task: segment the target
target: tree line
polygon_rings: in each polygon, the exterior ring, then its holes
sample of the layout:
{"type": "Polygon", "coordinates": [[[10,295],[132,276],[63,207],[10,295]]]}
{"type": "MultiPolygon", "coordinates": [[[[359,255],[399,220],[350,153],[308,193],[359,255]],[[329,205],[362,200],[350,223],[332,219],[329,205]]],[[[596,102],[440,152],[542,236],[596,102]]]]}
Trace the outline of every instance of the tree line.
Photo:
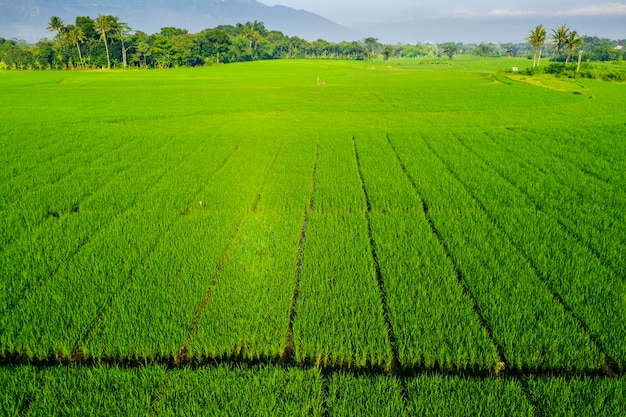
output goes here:
{"type": "MultiPolygon", "coordinates": [[[[117,17],[109,15],[100,15],[94,19],[87,16],[76,17],[74,24],[67,24],[57,16],[51,17],[47,29],[55,36],[51,39],[43,39],[34,44],[0,38],[0,68],[25,69],[124,68],[128,67],[151,68],[165,68],[185,66],[199,66],[256,60],[318,58],[359,59],[431,57],[436,58],[447,56],[451,60],[455,54],[462,53],[483,56],[532,56],[534,67],[539,65],[542,51],[547,39],[546,29],[541,25],[530,31],[525,43],[494,44],[490,43],[470,44],[448,42],[439,44],[426,43],[386,45],[371,37],[358,41],[331,42],[321,39],[310,41],[294,36],[286,36],[281,31],[268,30],[262,22],[255,21],[233,25],[223,25],[193,34],[184,29],[169,27],[162,28],[159,33],[150,34],[140,31],[134,31],[117,17]]],[[[553,59],[563,55],[564,61],[569,61],[572,54],[584,47],[585,60],[624,60],[624,51],[616,49],[614,43],[607,39],[581,37],[564,25],[552,31],[553,59]]]]}

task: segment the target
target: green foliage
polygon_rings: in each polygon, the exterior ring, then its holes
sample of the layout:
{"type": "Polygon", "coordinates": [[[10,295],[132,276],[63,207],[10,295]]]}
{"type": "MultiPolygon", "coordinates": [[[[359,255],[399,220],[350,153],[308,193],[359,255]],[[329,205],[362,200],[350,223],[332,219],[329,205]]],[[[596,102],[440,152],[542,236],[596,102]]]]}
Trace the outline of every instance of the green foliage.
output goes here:
{"type": "MultiPolygon", "coordinates": [[[[2,74],[0,149],[0,330],[0,414],[95,414],[128,415],[197,413],[270,415],[280,413],[315,415],[377,410],[400,415],[484,414],[529,415],[535,404],[541,413],[602,414],[602,404],[623,404],[622,380],[586,380],[605,365],[622,374],[625,364],[626,313],[624,305],[626,144],[623,139],[625,84],[589,79],[571,81],[543,73],[540,85],[491,75],[505,67],[522,66],[527,59],[457,57],[443,65],[424,64],[421,59],[405,59],[391,70],[381,62],[290,60],[162,71],[14,72],[2,74]],[[10,366],[17,359],[43,359],[51,367],[10,366]],[[282,369],[253,362],[279,363],[289,342],[294,352],[282,369]],[[56,359],[72,361],[75,355],[91,358],[82,366],[57,366],[56,359]],[[501,380],[483,376],[503,366],[513,371],[501,380]],[[398,360],[403,377],[380,375],[398,360]],[[186,353],[197,363],[188,369],[175,364],[186,353]],[[347,372],[316,366],[344,366],[347,372]]],[[[39,44],[41,57],[59,50],[54,42],[39,44]]],[[[596,64],[598,70],[620,70],[619,64],[596,64]]],[[[260,39],[256,54],[265,53],[260,39]]]]}
{"type": "Polygon", "coordinates": [[[537,405],[542,410],[544,415],[559,416],[580,416],[591,417],[600,415],[605,416],[622,416],[624,412],[624,405],[626,401],[626,379],[600,378],[601,379],[588,378],[575,379],[555,378],[544,379],[538,378],[531,378],[528,383],[530,392],[535,399],[537,405]]]}
{"type": "Polygon", "coordinates": [[[156,415],[170,416],[189,415],[220,416],[229,415],[281,416],[321,416],[319,396],[321,391],[321,379],[313,370],[304,371],[297,369],[286,370],[273,367],[237,367],[219,366],[213,369],[181,369],[173,372],[169,381],[167,390],[156,415]]]}
{"type": "Polygon", "coordinates": [[[487,379],[480,381],[469,378],[461,378],[432,375],[415,378],[407,383],[407,389],[410,406],[414,415],[427,416],[438,416],[447,414],[460,415],[505,416],[524,416],[529,417],[535,415],[533,407],[523,393],[521,384],[512,380],[487,379]]]}
{"type": "Polygon", "coordinates": [[[330,379],[327,406],[329,415],[336,416],[362,416],[373,415],[390,417],[395,416],[408,416],[407,408],[402,397],[400,384],[398,380],[392,377],[377,376],[371,377],[346,375],[342,373],[334,373],[330,379]]]}
{"type": "Polygon", "coordinates": [[[549,74],[557,77],[572,78],[597,79],[607,81],[615,81],[619,82],[626,81],[626,70],[619,68],[613,68],[605,66],[595,65],[588,63],[583,63],[578,71],[575,63],[566,64],[555,62],[544,67],[528,68],[519,73],[526,75],[549,74]]]}

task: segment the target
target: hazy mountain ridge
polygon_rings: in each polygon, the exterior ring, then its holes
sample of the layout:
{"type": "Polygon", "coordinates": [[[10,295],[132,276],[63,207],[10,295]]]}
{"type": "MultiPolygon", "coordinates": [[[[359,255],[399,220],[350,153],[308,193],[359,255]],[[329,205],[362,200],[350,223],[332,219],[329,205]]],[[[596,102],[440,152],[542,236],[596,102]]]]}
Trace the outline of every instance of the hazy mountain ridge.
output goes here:
{"type": "Polygon", "coordinates": [[[305,11],[283,6],[268,6],[255,0],[185,0],[181,1],[163,0],[148,1],[144,0],[127,1],[109,0],[97,3],[92,0],[22,0],[18,2],[10,0],[0,0],[0,36],[7,38],[16,38],[33,42],[45,37],[52,37],[52,33],[45,31],[51,16],[59,16],[67,23],[73,23],[76,16],[88,15],[94,18],[101,14],[113,14],[128,23],[133,29],[151,33],[159,32],[161,27],[171,26],[187,29],[193,33],[220,25],[242,23],[255,20],[262,21],[269,30],[278,30],[290,36],[299,36],[309,40],[320,38],[333,41],[348,40],[352,36],[350,30],[318,15],[305,11]]]}

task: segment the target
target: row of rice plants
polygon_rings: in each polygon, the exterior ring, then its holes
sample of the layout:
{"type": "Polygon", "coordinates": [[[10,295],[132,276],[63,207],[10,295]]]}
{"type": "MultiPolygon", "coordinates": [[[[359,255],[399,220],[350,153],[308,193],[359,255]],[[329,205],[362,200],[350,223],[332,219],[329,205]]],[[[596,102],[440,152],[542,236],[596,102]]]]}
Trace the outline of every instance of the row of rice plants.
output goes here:
{"type": "Polygon", "coordinates": [[[494,369],[498,361],[498,356],[486,330],[481,325],[473,309],[471,299],[464,293],[458,281],[452,264],[431,228],[425,215],[422,201],[403,171],[385,137],[380,134],[356,138],[362,171],[372,210],[370,217],[373,238],[379,262],[401,366],[432,368],[436,366],[449,369],[465,369],[469,368],[494,369]]]}
{"type": "Polygon", "coordinates": [[[316,370],[286,369],[261,366],[257,367],[233,366],[224,365],[211,369],[183,369],[173,371],[162,399],[157,407],[156,416],[202,415],[213,416],[235,415],[278,416],[321,416],[321,380],[316,370]]]}
{"type": "Polygon", "coordinates": [[[348,135],[320,138],[315,190],[315,210],[308,216],[307,235],[303,253],[300,288],[295,321],[293,325],[296,361],[307,363],[316,363],[335,366],[374,366],[389,367],[393,358],[383,319],[383,311],[372,258],[365,215],[365,199],[358,171],[352,140],[348,135]]]}
{"type": "MultiPolygon", "coordinates": [[[[30,187],[22,182],[15,184],[11,195],[15,200],[0,210],[6,220],[1,224],[3,229],[0,236],[0,247],[2,251],[11,250],[14,245],[23,244],[24,240],[30,242],[36,234],[42,233],[47,234],[49,228],[63,217],[75,215],[94,194],[100,192],[112,182],[117,182],[120,175],[133,168],[165,144],[165,140],[154,140],[147,151],[145,143],[140,143],[129,138],[124,137],[119,139],[120,143],[125,145],[113,150],[101,150],[100,157],[90,161],[80,161],[81,151],[77,151],[76,170],[51,183],[42,182],[30,187]]],[[[40,167],[34,175],[44,175],[55,168],[55,162],[40,167]]],[[[109,140],[110,144],[117,141],[109,140]]]]}
{"type": "Polygon", "coordinates": [[[171,225],[196,198],[197,193],[209,174],[219,163],[218,159],[207,160],[203,152],[193,154],[161,179],[157,185],[148,190],[127,213],[117,216],[113,222],[85,244],[72,259],[34,291],[26,295],[25,300],[1,319],[3,352],[23,352],[29,356],[44,357],[50,354],[70,355],[112,297],[125,285],[141,263],[154,249],[159,240],[169,229],[171,225]]]}
{"type": "Polygon", "coordinates": [[[626,414],[626,378],[617,379],[611,378],[565,378],[561,377],[543,378],[534,376],[527,379],[528,391],[537,407],[546,416],[587,416],[591,417],[598,416],[622,416],[626,414]]]}
{"type": "MultiPolygon", "coordinates": [[[[91,240],[102,234],[115,219],[138,204],[140,195],[155,187],[161,179],[199,148],[199,143],[185,148],[181,148],[177,145],[159,147],[153,152],[146,152],[147,157],[143,159],[135,159],[136,163],[133,168],[122,172],[113,180],[83,201],[80,210],[58,218],[50,217],[48,221],[40,224],[0,255],[0,266],[5,275],[12,278],[0,281],[4,291],[0,291],[0,312],[23,298],[23,293],[38,285],[41,285],[59,270],[68,262],[91,240]]],[[[124,160],[125,165],[131,160],[124,160]]]]}
{"type": "MultiPolygon", "coordinates": [[[[595,124],[591,127],[587,126],[582,132],[580,128],[573,128],[569,126],[541,126],[539,132],[533,125],[524,130],[526,138],[541,138],[541,140],[533,140],[531,144],[545,152],[566,161],[580,170],[598,178],[607,183],[620,186],[626,183],[626,161],[622,156],[626,151],[626,147],[622,140],[622,122],[618,119],[595,124]],[[587,131],[593,131],[593,138],[591,141],[587,131]]],[[[613,118],[615,116],[606,114],[604,115],[613,118]]]]}
{"type": "Polygon", "coordinates": [[[81,346],[85,356],[99,358],[163,358],[169,360],[176,357],[187,336],[191,322],[221,258],[223,250],[239,220],[240,215],[224,212],[213,212],[194,216],[187,216],[176,221],[170,232],[160,240],[152,255],[137,269],[127,287],[117,294],[92,335],[81,346]]]}
{"type": "Polygon", "coordinates": [[[552,294],[535,274],[533,268],[481,209],[480,205],[431,150],[428,146],[440,148],[447,146],[446,138],[435,136],[436,131],[431,131],[428,144],[413,133],[405,134],[398,132],[390,139],[407,172],[429,207],[429,215],[444,244],[457,265],[470,293],[476,301],[508,367],[519,370],[530,369],[566,369],[571,370],[598,369],[604,362],[604,358],[590,338],[562,305],[556,303],[552,294]],[[449,186],[444,189],[439,185],[443,182],[449,186]]]}
{"type": "MultiPolygon", "coordinates": [[[[15,243],[25,239],[30,240],[32,233],[36,233],[42,223],[50,223],[63,216],[74,213],[79,209],[80,203],[129,166],[121,161],[139,161],[146,153],[145,144],[140,144],[132,134],[115,132],[115,139],[103,138],[105,134],[90,135],[77,129],[77,132],[63,132],[60,136],[64,142],[72,145],[66,152],[63,145],[56,144],[65,151],[63,156],[55,157],[58,151],[44,146],[49,137],[43,138],[40,134],[33,137],[19,135],[8,148],[12,151],[6,158],[8,162],[6,169],[0,169],[0,176],[6,176],[6,180],[0,182],[0,212],[6,221],[2,222],[0,234],[0,251],[8,250],[15,243]],[[20,157],[27,151],[32,159],[45,158],[40,164],[34,167],[23,167],[20,157]],[[32,142],[40,145],[36,147],[28,145],[32,142]]],[[[164,145],[164,141],[156,140],[149,145],[154,148],[164,145]]]]}
{"type": "Polygon", "coordinates": [[[304,213],[311,199],[312,187],[311,176],[314,169],[316,142],[303,138],[290,138],[285,141],[259,192],[259,201],[255,211],[245,217],[237,231],[206,308],[198,324],[196,333],[190,347],[190,355],[202,358],[234,355],[251,359],[266,357],[276,358],[282,355],[285,345],[285,336],[290,318],[289,312],[293,296],[299,247],[304,213]]]}
{"type": "Polygon", "coordinates": [[[158,395],[161,384],[166,374],[165,368],[158,366],[150,366],[134,369],[126,369],[105,366],[89,368],[73,367],[60,367],[39,368],[31,366],[0,367],[0,370],[0,410],[0,414],[7,417],[30,416],[123,416],[132,416],[148,415],[151,409],[151,404],[158,395]]]}
{"type": "Polygon", "coordinates": [[[255,190],[246,191],[238,186],[242,181],[258,188],[263,179],[257,173],[267,169],[276,150],[270,146],[259,152],[259,140],[265,142],[264,138],[249,139],[238,146],[235,153],[224,158],[217,155],[211,155],[212,172],[200,181],[195,181],[197,189],[172,225],[172,230],[159,241],[150,257],[144,260],[134,275],[131,284],[117,295],[113,301],[110,309],[90,339],[85,342],[85,353],[92,356],[153,357],[176,358],[187,337],[197,311],[212,282],[235,230],[244,214],[252,205],[256,197],[255,190]],[[224,199],[231,195],[242,202],[238,209],[218,210],[208,208],[211,204],[205,200],[206,196],[215,193],[214,187],[229,187],[239,192],[223,195],[224,199]]]}
{"type": "Polygon", "coordinates": [[[427,375],[401,380],[386,376],[356,376],[339,373],[335,373],[330,377],[327,403],[328,415],[335,416],[371,415],[392,416],[412,416],[470,415],[493,416],[534,416],[534,408],[524,395],[521,384],[512,380],[483,379],[484,380],[436,375],[427,375]]]}
{"type": "Polygon", "coordinates": [[[530,197],[533,203],[547,213],[553,216],[578,238],[582,239],[603,261],[613,268],[616,273],[624,277],[623,269],[626,264],[626,230],[624,226],[626,219],[623,208],[626,201],[626,194],[623,183],[608,183],[578,168],[573,164],[545,151],[536,143],[538,138],[549,143],[558,142],[560,138],[559,134],[552,137],[547,135],[531,136],[508,132],[502,135],[488,135],[496,144],[484,144],[481,139],[481,145],[505,147],[511,154],[510,166],[514,168],[522,163],[526,174],[522,176],[510,176],[510,167],[497,167],[508,179],[530,197]]]}
{"type": "MultiPolygon", "coordinates": [[[[117,131],[113,139],[103,138],[99,135],[90,136],[79,128],[74,128],[67,135],[85,136],[89,139],[68,139],[74,145],[74,149],[61,157],[46,162],[22,175],[16,175],[8,184],[12,191],[4,193],[0,209],[13,210],[40,210],[60,214],[68,212],[81,200],[92,193],[116,175],[119,171],[128,166],[121,161],[132,161],[142,157],[142,149],[145,154],[145,144],[131,132],[119,135],[117,131]]],[[[163,145],[163,137],[151,143],[152,149],[163,145]]],[[[11,167],[16,168],[15,162],[11,160],[11,167]]],[[[43,151],[31,150],[35,155],[43,151]]],[[[29,139],[18,138],[18,143],[29,139]]],[[[46,140],[39,137],[31,140],[46,140]]]]}
{"type": "Polygon", "coordinates": [[[561,228],[557,220],[569,214],[565,209],[561,213],[562,217],[555,219],[551,216],[535,210],[523,193],[477,157],[477,150],[468,151],[477,147],[481,149],[480,155],[496,167],[505,166],[508,160],[500,152],[482,144],[479,138],[448,138],[445,147],[438,147],[438,152],[477,198],[482,201],[490,215],[531,261],[542,277],[548,282],[550,287],[585,325],[609,355],[623,369],[626,362],[626,348],[623,342],[626,338],[626,305],[621,295],[626,293],[626,282],[619,278],[583,245],[561,228]],[[485,186],[487,182],[492,187],[500,189],[500,193],[493,193],[485,186]],[[513,200],[517,205],[509,205],[513,200]],[[508,206],[513,209],[501,209],[508,206]]]}
{"type": "Polygon", "coordinates": [[[223,365],[207,368],[179,368],[168,371],[162,366],[149,365],[141,368],[121,368],[105,366],[91,368],[73,367],[38,368],[27,366],[0,368],[0,414],[8,416],[90,415],[154,415],[158,416],[187,415],[221,416],[226,415],[289,416],[365,416],[369,415],[398,416],[482,415],[487,416],[532,416],[537,414],[555,416],[623,416],[626,396],[626,379],[599,378],[528,377],[525,382],[512,379],[481,379],[436,375],[426,375],[401,379],[385,376],[361,376],[335,372],[323,377],[315,369],[283,368],[269,366],[223,365]]]}
{"type": "Polygon", "coordinates": [[[295,137],[291,134],[286,137],[279,156],[266,182],[258,204],[258,212],[271,211],[294,212],[301,214],[309,209],[312,190],[312,172],[315,164],[318,140],[308,135],[299,135],[295,137]]]}
{"type": "Polygon", "coordinates": [[[211,358],[232,355],[249,359],[267,357],[278,358],[285,348],[285,336],[289,320],[289,310],[293,294],[298,246],[302,224],[302,213],[268,212],[252,213],[244,219],[228,253],[228,258],[220,272],[208,304],[201,318],[190,348],[190,355],[202,358],[211,358]]]}
{"type": "Polygon", "coordinates": [[[353,212],[364,213],[366,204],[356,163],[352,141],[350,136],[337,134],[320,137],[320,143],[318,173],[316,181],[315,211],[324,212],[353,212]]]}
{"type": "Polygon", "coordinates": [[[50,204],[54,210],[54,200],[39,201],[48,194],[41,190],[54,191],[54,186],[64,181],[70,180],[76,175],[86,181],[92,179],[87,175],[91,166],[102,167],[113,162],[118,158],[110,158],[128,148],[132,149],[135,144],[132,138],[127,133],[111,139],[102,134],[93,134],[93,127],[73,127],[64,130],[52,128],[43,135],[40,131],[31,136],[23,132],[15,135],[10,143],[3,146],[7,151],[6,159],[7,164],[0,174],[4,180],[0,185],[0,209],[12,209],[39,208],[42,203],[50,204]],[[52,142],[55,146],[47,146],[48,142],[52,142]]]}

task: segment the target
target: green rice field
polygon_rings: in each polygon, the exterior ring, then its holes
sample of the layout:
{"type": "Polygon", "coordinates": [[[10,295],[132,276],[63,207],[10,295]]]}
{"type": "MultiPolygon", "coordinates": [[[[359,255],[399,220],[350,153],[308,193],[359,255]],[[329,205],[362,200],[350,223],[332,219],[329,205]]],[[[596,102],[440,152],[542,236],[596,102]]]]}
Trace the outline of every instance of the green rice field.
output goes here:
{"type": "Polygon", "coordinates": [[[377,416],[625,416],[626,408],[626,83],[520,75],[506,71],[531,65],[526,59],[482,59],[459,56],[452,61],[395,60],[388,62],[305,60],[267,61],[189,69],[128,71],[0,72],[0,416],[86,415],[211,416],[238,415],[377,416]]]}

